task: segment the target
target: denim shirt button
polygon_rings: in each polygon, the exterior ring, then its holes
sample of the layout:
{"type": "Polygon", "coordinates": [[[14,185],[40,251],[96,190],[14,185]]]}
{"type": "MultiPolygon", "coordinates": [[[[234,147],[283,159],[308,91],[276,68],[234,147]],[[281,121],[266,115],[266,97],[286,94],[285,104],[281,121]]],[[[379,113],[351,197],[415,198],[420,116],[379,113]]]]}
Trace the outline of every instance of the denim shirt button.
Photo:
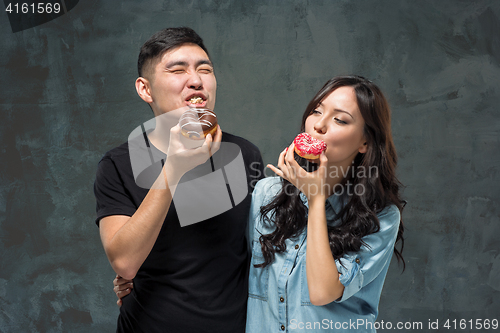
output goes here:
{"type": "Polygon", "coordinates": [[[299,249],[300,246],[297,244],[296,246],[295,244],[295,249],[299,249]]]}
{"type": "Polygon", "coordinates": [[[284,303],[282,302],[284,302],[284,298],[282,297],[280,297],[280,302],[284,303]]]}
{"type": "Polygon", "coordinates": [[[358,258],[356,258],[355,261],[358,265],[360,263],[360,259],[358,258]]]}
{"type": "Polygon", "coordinates": [[[285,326],[283,325],[281,325],[281,330],[284,331],[285,330],[285,326]]]}

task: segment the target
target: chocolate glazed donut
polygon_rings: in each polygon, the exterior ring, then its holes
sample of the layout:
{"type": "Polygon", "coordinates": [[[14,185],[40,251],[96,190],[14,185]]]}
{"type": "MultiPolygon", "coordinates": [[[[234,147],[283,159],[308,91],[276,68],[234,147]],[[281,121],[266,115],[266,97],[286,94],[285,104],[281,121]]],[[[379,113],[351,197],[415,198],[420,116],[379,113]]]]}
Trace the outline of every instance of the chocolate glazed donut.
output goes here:
{"type": "Polygon", "coordinates": [[[182,135],[190,139],[200,140],[205,138],[209,133],[213,136],[217,129],[217,118],[215,114],[212,110],[205,108],[192,108],[183,113],[179,120],[179,126],[180,126],[182,135]]]}

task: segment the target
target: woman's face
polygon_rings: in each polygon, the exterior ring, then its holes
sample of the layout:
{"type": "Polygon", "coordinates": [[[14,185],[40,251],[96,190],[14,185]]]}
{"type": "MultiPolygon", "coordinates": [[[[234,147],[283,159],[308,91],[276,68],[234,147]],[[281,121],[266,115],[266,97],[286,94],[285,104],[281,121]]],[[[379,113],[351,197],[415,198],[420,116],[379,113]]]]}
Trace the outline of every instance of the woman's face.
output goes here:
{"type": "Polygon", "coordinates": [[[308,117],[305,123],[305,131],[315,138],[323,140],[328,145],[325,153],[328,159],[328,165],[349,166],[355,157],[359,152],[365,153],[367,149],[366,142],[363,131],[365,123],[363,118],[359,110],[355,92],[353,88],[349,86],[344,86],[336,89],[328,95],[308,117]]]}

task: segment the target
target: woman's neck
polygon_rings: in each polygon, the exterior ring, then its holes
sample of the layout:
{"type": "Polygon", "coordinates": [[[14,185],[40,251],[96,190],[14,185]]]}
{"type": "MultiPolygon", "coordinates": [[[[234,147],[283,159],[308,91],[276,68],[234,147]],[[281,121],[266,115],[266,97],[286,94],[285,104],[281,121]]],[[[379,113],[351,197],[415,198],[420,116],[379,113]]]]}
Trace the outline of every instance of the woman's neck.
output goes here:
{"type": "Polygon", "coordinates": [[[326,184],[329,190],[328,196],[332,195],[335,191],[337,185],[341,183],[352,171],[353,166],[351,161],[347,161],[349,162],[333,165],[329,165],[326,169],[328,173],[326,179],[326,184]]]}

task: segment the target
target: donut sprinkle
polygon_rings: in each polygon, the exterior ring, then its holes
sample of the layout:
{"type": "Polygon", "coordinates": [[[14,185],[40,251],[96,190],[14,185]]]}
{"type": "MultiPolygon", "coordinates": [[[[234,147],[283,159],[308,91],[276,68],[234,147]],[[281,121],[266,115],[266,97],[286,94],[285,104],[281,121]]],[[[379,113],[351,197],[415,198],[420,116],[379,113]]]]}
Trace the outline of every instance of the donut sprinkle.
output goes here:
{"type": "Polygon", "coordinates": [[[318,156],[328,147],[324,141],[313,138],[310,134],[306,133],[300,133],[294,140],[294,146],[297,148],[299,155],[303,157],[312,155],[314,156],[318,156]]]}

